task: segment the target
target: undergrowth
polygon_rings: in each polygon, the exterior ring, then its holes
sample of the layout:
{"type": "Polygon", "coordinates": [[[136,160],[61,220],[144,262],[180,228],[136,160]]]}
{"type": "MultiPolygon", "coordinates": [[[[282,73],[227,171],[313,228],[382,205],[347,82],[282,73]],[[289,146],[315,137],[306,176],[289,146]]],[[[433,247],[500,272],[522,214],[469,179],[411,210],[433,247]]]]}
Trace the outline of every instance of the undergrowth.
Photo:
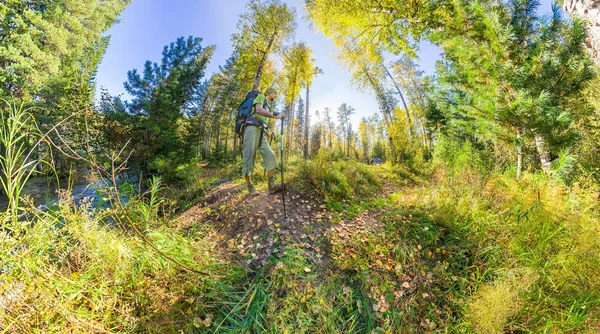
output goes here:
{"type": "Polygon", "coordinates": [[[527,172],[516,182],[513,173],[479,172],[477,159],[465,159],[474,152],[467,150],[458,153],[465,162],[453,164],[451,169],[444,165],[437,168],[430,182],[395,196],[397,205],[412,207],[427,212],[431,219],[464,235],[483,256],[485,272],[481,273],[471,292],[461,296],[467,306],[456,323],[449,328],[454,332],[502,333],[509,332],[597,332],[600,325],[597,309],[600,304],[600,214],[598,206],[598,192],[596,188],[583,187],[576,183],[569,187],[559,177],[527,172]]]}
{"type": "MultiPolygon", "coordinates": [[[[125,215],[114,209],[99,211],[89,205],[75,206],[66,195],[56,206],[17,222],[6,217],[0,240],[0,330],[7,332],[36,332],[269,333],[419,333],[423,332],[480,333],[528,332],[532,333],[597,332],[600,327],[600,257],[600,216],[597,190],[576,184],[568,185],[555,177],[526,172],[517,183],[511,173],[483,172],[469,164],[486,162],[459,156],[452,167],[435,163],[428,180],[400,167],[365,165],[357,162],[339,160],[329,163],[324,159],[291,161],[289,174],[293,187],[322,196],[339,217],[325,239],[328,264],[320,265],[306,255],[301,244],[291,244],[259,269],[249,269],[228,260],[219,253],[213,226],[199,221],[186,230],[177,230],[168,209],[161,209],[167,199],[162,196],[171,192],[155,181],[145,196],[133,197],[127,204],[126,215],[161,252],[206,274],[189,272],[156,253],[127,225],[111,224],[109,219],[125,215]],[[363,219],[376,216],[366,228],[348,233],[336,230],[343,222],[363,219]],[[388,197],[381,194],[392,183],[396,186],[388,197]]],[[[187,166],[184,181],[190,189],[205,189],[187,199],[192,202],[202,197],[214,182],[230,175],[228,171],[195,170],[187,166]]]]}

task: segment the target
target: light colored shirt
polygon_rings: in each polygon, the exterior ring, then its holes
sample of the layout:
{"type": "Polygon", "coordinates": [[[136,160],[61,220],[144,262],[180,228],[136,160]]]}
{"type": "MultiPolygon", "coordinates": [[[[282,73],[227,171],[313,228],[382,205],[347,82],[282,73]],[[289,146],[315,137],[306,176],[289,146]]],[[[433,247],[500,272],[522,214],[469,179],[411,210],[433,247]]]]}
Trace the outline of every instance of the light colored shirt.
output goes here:
{"type": "Polygon", "coordinates": [[[255,105],[258,104],[262,104],[263,110],[264,108],[267,112],[271,113],[269,102],[267,101],[265,96],[263,94],[259,94],[255,99],[253,102],[253,106],[252,115],[267,124],[269,119],[267,117],[257,114],[256,113],[255,105]]]}

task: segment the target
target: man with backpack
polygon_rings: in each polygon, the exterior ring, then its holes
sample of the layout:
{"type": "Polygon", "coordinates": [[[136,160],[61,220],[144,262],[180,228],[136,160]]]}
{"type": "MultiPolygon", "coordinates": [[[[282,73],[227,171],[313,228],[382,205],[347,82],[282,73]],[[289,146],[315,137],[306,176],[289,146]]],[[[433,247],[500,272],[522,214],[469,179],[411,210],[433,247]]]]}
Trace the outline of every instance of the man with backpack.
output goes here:
{"type": "Polygon", "coordinates": [[[249,194],[253,196],[259,195],[251,180],[251,176],[254,170],[255,159],[257,151],[261,153],[265,169],[268,175],[268,187],[270,193],[275,193],[283,189],[283,185],[274,183],[274,173],[278,166],[277,160],[268,142],[267,137],[272,138],[273,134],[268,132],[267,123],[269,118],[278,120],[284,118],[283,112],[277,115],[272,114],[270,104],[277,96],[276,90],[272,87],[266,90],[264,94],[258,94],[252,103],[252,109],[250,117],[247,118],[243,126],[242,136],[243,140],[242,148],[243,164],[243,172],[246,182],[249,194]]]}

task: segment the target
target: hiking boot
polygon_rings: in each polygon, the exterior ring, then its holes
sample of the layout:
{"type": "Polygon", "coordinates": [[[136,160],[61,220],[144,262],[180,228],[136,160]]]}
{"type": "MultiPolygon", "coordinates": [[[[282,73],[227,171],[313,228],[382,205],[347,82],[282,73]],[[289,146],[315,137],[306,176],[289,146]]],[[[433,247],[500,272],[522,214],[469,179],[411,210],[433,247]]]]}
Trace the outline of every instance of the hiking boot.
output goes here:
{"type": "Polygon", "coordinates": [[[284,184],[281,184],[269,183],[269,193],[272,194],[273,194],[277,192],[282,191],[284,187],[284,184]]]}
{"type": "Polygon", "coordinates": [[[248,191],[249,195],[254,197],[259,195],[259,192],[258,192],[253,184],[248,184],[248,191]]]}

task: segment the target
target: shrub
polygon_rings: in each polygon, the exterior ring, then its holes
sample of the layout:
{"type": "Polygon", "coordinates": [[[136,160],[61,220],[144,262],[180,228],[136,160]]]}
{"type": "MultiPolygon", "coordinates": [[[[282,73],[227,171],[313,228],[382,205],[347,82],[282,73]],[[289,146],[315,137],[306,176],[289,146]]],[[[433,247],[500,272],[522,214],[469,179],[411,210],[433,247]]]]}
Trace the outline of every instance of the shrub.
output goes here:
{"type": "Polygon", "coordinates": [[[355,196],[364,197],[371,195],[380,188],[381,183],[369,166],[362,163],[351,160],[333,161],[329,160],[327,154],[319,154],[319,156],[315,159],[300,163],[297,168],[296,174],[292,176],[292,182],[298,186],[306,190],[316,192],[320,194],[327,200],[341,200],[350,199],[355,196]]]}

